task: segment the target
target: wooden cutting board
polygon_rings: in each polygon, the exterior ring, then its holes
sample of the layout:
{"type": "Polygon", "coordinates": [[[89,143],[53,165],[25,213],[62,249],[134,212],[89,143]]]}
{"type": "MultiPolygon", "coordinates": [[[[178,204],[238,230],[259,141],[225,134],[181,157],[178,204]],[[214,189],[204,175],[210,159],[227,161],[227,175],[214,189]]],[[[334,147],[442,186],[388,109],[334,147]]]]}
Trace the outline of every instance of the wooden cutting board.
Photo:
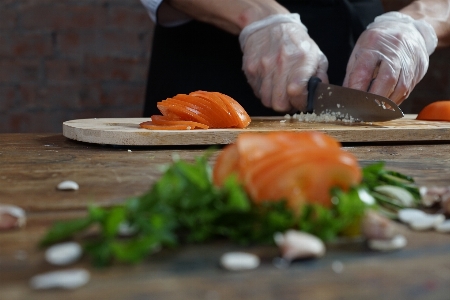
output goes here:
{"type": "Polygon", "coordinates": [[[299,121],[295,119],[287,120],[283,117],[254,117],[248,128],[242,129],[218,129],[196,130],[166,130],[156,131],[139,128],[139,123],[150,120],[147,118],[116,118],[82,119],[67,121],[63,123],[63,135],[67,138],[88,143],[135,146],[152,145],[203,145],[226,144],[232,143],[240,133],[249,132],[294,131],[300,131],[317,130],[328,134],[343,142],[349,142],[432,141],[439,141],[450,140],[450,122],[428,121],[415,120],[416,115],[406,115],[404,118],[386,122],[370,123],[359,123],[331,122],[324,123],[299,121]]]}

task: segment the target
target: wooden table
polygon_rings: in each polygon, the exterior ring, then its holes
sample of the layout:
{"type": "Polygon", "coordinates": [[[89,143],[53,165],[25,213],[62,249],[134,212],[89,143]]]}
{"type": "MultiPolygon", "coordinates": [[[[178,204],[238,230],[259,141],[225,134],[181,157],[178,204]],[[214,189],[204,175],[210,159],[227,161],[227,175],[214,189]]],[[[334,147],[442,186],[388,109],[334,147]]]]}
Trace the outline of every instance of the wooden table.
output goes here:
{"type": "MultiPolygon", "coordinates": [[[[83,216],[88,203],[108,205],[122,201],[127,197],[145,192],[160,174],[158,165],[170,162],[174,153],[183,159],[190,160],[203,153],[205,147],[166,148],[162,147],[123,147],[103,146],[72,141],[58,134],[2,134],[0,138],[0,202],[18,205],[27,211],[28,222],[25,228],[0,233],[0,299],[450,299],[450,235],[433,232],[413,232],[404,226],[400,228],[409,241],[406,248],[398,252],[382,253],[369,251],[363,244],[330,245],[326,256],[320,259],[296,262],[287,269],[278,269],[271,263],[277,249],[264,247],[245,248],[222,242],[193,246],[185,246],[176,250],[165,250],[150,257],[144,263],[134,266],[116,265],[106,269],[93,269],[85,258],[73,266],[89,268],[92,278],[87,285],[72,291],[55,290],[35,291],[30,288],[28,282],[33,275],[46,271],[62,269],[48,264],[43,259],[43,251],[37,248],[37,243],[53,221],[83,216]],[[263,264],[256,270],[236,273],[224,271],[217,266],[220,255],[229,250],[243,250],[260,254],[263,264]],[[78,182],[81,189],[72,192],[56,190],[56,185],[66,178],[78,182]],[[331,267],[337,263],[344,265],[341,273],[331,267]]],[[[450,185],[450,141],[437,143],[387,144],[345,144],[346,149],[357,156],[362,165],[381,160],[386,161],[388,168],[412,175],[420,185],[450,185]]]]}

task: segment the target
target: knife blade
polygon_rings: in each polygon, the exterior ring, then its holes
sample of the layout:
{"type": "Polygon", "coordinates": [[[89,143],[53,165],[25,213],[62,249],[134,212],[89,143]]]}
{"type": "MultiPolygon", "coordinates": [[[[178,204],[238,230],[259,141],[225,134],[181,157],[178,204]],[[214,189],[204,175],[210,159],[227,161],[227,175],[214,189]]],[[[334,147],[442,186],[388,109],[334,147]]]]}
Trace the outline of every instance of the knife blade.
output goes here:
{"type": "Polygon", "coordinates": [[[307,112],[319,115],[324,114],[330,114],[341,120],[345,119],[360,122],[382,122],[402,118],[404,115],[401,109],[391,100],[385,97],[362,91],[330,84],[323,83],[318,77],[311,77],[308,83],[308,93],[307,112]]]}

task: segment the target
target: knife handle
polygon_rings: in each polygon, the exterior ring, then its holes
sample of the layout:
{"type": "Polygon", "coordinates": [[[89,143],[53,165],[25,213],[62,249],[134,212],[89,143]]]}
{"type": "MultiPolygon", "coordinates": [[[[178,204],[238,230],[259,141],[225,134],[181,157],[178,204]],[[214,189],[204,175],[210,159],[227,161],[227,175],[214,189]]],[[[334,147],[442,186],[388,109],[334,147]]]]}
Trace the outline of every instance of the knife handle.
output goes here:
{"type": "Polygon", "coordinates": [[[309,79],[307,88],[308,88],[307,107],[307,113],[312,113],[314,109],[313,108],[314,96],[318,83],[322,82],[320,78],[314,76],[309,79]]]}

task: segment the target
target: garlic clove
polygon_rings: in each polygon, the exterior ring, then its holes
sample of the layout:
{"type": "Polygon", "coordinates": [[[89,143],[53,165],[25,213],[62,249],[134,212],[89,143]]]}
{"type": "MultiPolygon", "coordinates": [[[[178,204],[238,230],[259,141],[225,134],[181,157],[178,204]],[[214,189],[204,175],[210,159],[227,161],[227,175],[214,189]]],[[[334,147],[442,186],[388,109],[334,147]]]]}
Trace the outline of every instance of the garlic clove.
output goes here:
{"type": "Polygon", "coordinates": [[[65,181],[63,181],[57,185],[57,189],[60,190],[70,191],[71,190],[79,190],[79,186],[76,182],[69,180],[65,181]]]}
{"type": "Polygon", "coordinates": [[[30,281],[30,284],[33,289],[48,289],[53,288],[74,289],[80,287],[84,285],[88,282],[90,278],[90,274],[87,270],[83,269],[67,269],[69,270],[55,271],[41,274],[33,276],[30,281]]]}
{"type": "Polygon", "coordinates": [[[365,238],[370,239],[391,239],[396,235],[396,230],[395,223],[391,220],[381,215],[373,210],[368,210],[365,214],[362,221],[362,233],[365,238]]]}
{"type": "Polygon", "coordinates": [[[81,256],[83,251],[81,245],[75,242],[66,242],[64,243],[56,244],[48,248],[45,253],[45,257],[48,262],[54,265],[67,265],[73,263],[78,260],[81,256]]]}
{"type": "Polygon", "coordinates": [[[398,217],[401,222],[405,223],[409,223],[419,218],[426,216],[426,213],[420,210],[411,208],[405,208],[407,209],[402,209],[398,211],[398,217]]]}
{"type": "Polygon", "coordinates": [[[419,188],[419,190],[421,197],[421,202],[424,206],[429,207],[434,205],[435,203],[440,201],[440,196],[441,190],[437,191],[436,188],[423,186],[419,188]]]}
{"type": "Polygon", "coordinates": [[[255,255],[250,253],[240,252],[229,252],[222,255],[220,259],[220,263],[222,267],[228,270],[234,271],[238,271],[249,270],[254,269],[258,267],[260,263],[259,257],[255,255]]]}
{"type": "Polygon", "coordinates": [[[428,214],[423,215],[425,216],[420,217],[409,222],[409,224],[412,229],[420,231],[421,230],[428,230],[433,228],[441,223],[445,222],[445,216],[441,214],[434,214],[436,215],[428,214]]]}
{"type": "Polygon", "coordinates": [[[447,220],[443,222],[435,225],[434,227],[437,232],[448,233],[450,233],[450,220],[447,220]]]}
{"type": "Polygon", "coordinates": [[[275,242],[280,249],[281,253],[283,259],[290,261],[297,259],[304,258],[314,258],[323,256],[325,253],[325,246],[322,240],[321,240],[315,236],[308,233],[294,230],[289,230],[283,234],[281,233],[275,233],[274,238],[275,242]]]}
{"type": "Polygon", "coordinates": [[[26,216],[25,211],[21,208],[17,206],[11,205],[0,204],[0,230],[5,230],[23,227],[26,223],[26,216]]]}
{"type": "Polygon", "coordinates": [[[406,238],[402,235],[399,234],[397,235],[391,239],[374,239],[368,240],[368,247],[373,250],[382,251],[391,251],[398,250],[405,247],[407,243],[407,242],[406,238]]]}

